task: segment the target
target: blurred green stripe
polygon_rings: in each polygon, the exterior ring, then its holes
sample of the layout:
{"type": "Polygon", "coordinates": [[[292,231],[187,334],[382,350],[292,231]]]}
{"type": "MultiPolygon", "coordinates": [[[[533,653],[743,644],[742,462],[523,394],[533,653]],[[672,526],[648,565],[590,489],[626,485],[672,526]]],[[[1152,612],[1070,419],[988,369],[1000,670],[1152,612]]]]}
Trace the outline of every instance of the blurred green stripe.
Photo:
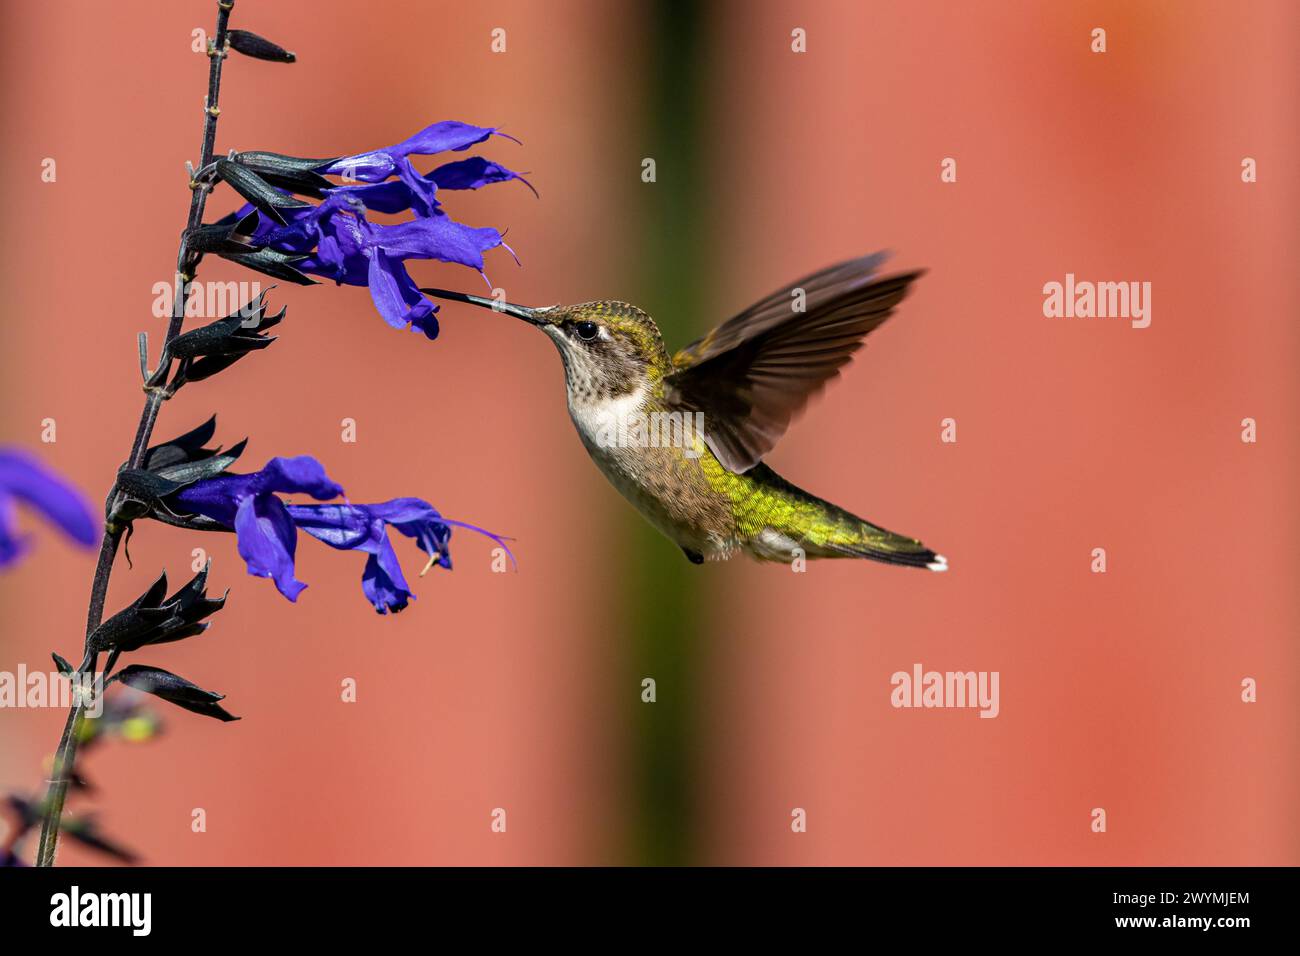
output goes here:
{"type": "MultiPolygon", "coordinates": [[[[699,855],[699,812],[696,789],[699,712],[695,693],[703,639],[701,579],[706,570],[691,565],[676,547],[630,510],[626,513],[629,571],[623,575],[633,689],[647,676],[656,679],[658,701],[648,705],[635,696],[631,761],[635,799],[627,853],[628,862],[652,865],[677,865],[695,862],[699,855]]],[[[643,156],[655,159],[657,181],[642,184],[640,270],[632,279],[644,296],[639,303],[652,312],[670,348],[682,346],[699,332],[705,270],[705,223],[701,130],[703,22],[699,5],[688,0],[653,0],[650,10],[645,98],[649,108],[643,119],[643,156]]]]}

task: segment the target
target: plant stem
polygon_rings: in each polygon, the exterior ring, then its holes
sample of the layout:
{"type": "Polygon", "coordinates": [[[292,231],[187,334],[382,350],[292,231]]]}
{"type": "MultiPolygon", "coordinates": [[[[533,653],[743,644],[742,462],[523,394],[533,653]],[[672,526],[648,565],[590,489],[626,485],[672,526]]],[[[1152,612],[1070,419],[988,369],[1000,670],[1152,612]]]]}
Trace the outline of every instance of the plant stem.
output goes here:
{"type": "MultiPolygon", "coordinates": [[[[87,706],[84,695],[77,692],[56,751],[43,812],[42,826],[35,865],[54,866],[61,818],[87,706]]],[[[85,638],[85,657],[75,676],[90,674],[92,687],[98,656],[91,647],[91,637],[103,619],[109,581],[124,530],[111,517],[123,501],[114,491],[91,589],[85,638]]],[[[163,364],[170,368],[169,344],[181,331],[185,313],[185,303],[201,256],[189,251],[186,234],[202,222],[210,183],[193,183],[186,232],[181,235],[177,258],[173,307],[161,354],[163,364]]],[[[235,0],[218,0],[216,32],[209,46],[210,65],[199,170],[212,164],[219,108],[220,79],[227,50],[228,21],[235,0]]],[[[159,387],[146,388],[146,398],[128,458],[127,469],[142,466],[164,397],[159,387]]]]}

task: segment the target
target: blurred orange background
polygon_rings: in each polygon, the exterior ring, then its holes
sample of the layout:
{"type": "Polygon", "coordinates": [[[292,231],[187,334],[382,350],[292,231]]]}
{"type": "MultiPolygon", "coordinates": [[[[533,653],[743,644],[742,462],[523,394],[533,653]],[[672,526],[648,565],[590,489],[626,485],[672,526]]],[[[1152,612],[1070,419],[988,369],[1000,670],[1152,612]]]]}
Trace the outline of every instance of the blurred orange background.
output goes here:
{"type": "MultiPolygon", "coordinates": [[[[673,347],[788,281],[835,260],[886,247],[930,274],[770,459],[792,481],[947,554],[946,576],[851,562],[813,563],[806,573],[739,562],[690,569],[668,541],[647,535],[585,457],[566,415],[560,361],[542,337],[504,317],[446,305],[437,342],[387,328],[362,288],[279,287],[270,295],[289,310],[278,344],[167,404],[154,438],[171,438],[217,412],[220,441],[251,437],[245,471],[274,455],[315,454],[356,502],[421,495],[449,516],[512,535],[520,573],[492,573],[489,543],[457,533],[454,570],[420,578],[408,613],[379,618],[360,595],[361,557],[301,542],[297,606],[245,573],[232,538],[140,525],[113,577],[109,610],[133,600],[163,568],[183,580],[195,546],[213,554],[213,585],[232,597],[208,634],[141,658],[223,693],[242,722],[222,725],[158,704],[166,735],[142,745],[110,744],[85,760],[104,829],[155,864],[1299,864],[1297,759],[1297,437],[1297,7],[1287,3],[715,3],[422,3],[379,0],[360,6],[238,0],[231,21],[297,51],[295,66],[228,59],[217,146],[327,156],[380,148],[440,118],[500,126],[524,145],[496,139],[474,151],[529,174],[541,201],[515,183],[440,197],[458,220],[505,229],[524,266],[490,253],[488,277],[521,304],[628,298],[662,319],[673,347]],[[919,661],[928,669],[1000,671],[1001,714],[892,709],[890,675],[919,661]],[[1152,283],[1152,323],[1044,318],[1041,287],[1065,278],[1152,283]],[[632,640],[650,606],[677,620],[632,640]],[[658,703],[641,702],[643,676],[658,678],[658,703]],[[641,182],[642,158],[658,157],[657,183],[641,182]],[[1241,182],[1242,158],[1258,160],[1258,183],[1241,182]],[[1258,443],[1240,441],[1242,418],[1257,419],[1258,443]],[[1094,27],[1107,29],[1107,53],[1089,51],[1094,27]],[[1107,549],[1108,573],[1089,571],[1095,547],[1107,549]],[[340,702],[340,681],[357,680],[357,703],[340,702]],[[1245,677],[1259,682],[1258,703],[1240,701],[1245,677]],[[942,419],[956,419],[958,442],[940,442],[942,419]],[[1107,833],[1090,832],[1094,807],[1106,808],[1107,833]],[[943,158],[957,160],[957,182],[940,182],[943,158]],[[357,421],[356,444],[340,441],[342,419],[357,421]],[[807,833],[791,832],[792,809],[807,811],[807,833]],[[493,809],[507,810],[507,833],[491,832],[493,809]],[[202,807],[208,832],[191,833],[191,810],[202,807]],[[807,53],[791,51],[792,29],[806,30],[807,53]]],[[[215,3],[59,2],[3,8],[5,319],[0,325],[0,443],[27,446],[99,500],[128,447],[140,409],[135,333],[160,341],[166,321],[151,317],[154,283],[169,280],[188,199],[183,163],[197,158],[207,57],[191,51],[191,30],[212,28],[215,3]],[[40,444],[43,419],[57,422],[57,442],[40,444]],[[41,182],[43,159],[56,159],[57,182],[41,182]]],[[[93,559],[38,528],[35,554],[0,578],[0,669],[46,667],[51,649],[76,659],[93,559]]],[[[65,716],[52,709],[0,711],[0,790],[35,792],[65,716]]],[[[412,270],[421,283],[482,291],[472,271],[422,262],[412,270]]],[[[201,279],[258,279],[225,262],[205,260],[201,279]]],[[[101,858],[66,844],[60,861],[93,864],[101,858]]],[[[405,540],[396,544],[411,576],[422,560],[405,540]]],[[[211,215],[236,205],[219,191],[211,215]]]]}

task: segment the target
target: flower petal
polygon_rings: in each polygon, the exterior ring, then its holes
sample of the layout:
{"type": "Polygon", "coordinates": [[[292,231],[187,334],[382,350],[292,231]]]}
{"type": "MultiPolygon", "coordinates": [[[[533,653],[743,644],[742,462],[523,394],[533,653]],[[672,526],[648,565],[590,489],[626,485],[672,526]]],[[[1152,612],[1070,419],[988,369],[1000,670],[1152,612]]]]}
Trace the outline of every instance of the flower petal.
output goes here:
{"type": "Polygon", "coordinates": [[[0,490],[38,511],[75,541],[90,547],[99,541],[101,526],[94,518],[86,500],[76,488],[28,455],[12,450],[2,450],[0,454],[0,490]]]}
{"type": "Polygon", "coordinates": [[[437,187],[435,182],[420,175],[413,167],[408,159],[402,159],[397,165],[397,173],[401,182],[407,186],[411,197],[410,209],[418,216],[433,216],[440,205],[435,198],[437,187]]]}
{"type": "Polygon", "coordinates": [[[439,513],[427,502],[421,499],[408,497],[396,499],[369,506],[371,511],[405,536],[415,539],[425,553],[431,556],[438,555],[442,558],[439,563],[446,567],[450,567],[448,552],[450,529],[439,513]]]}
{"type": "Polygon", "coordinates": [[[368,284],[372,299],[379,314],[391,327],[405,330],[409,324],[406,317],[409,308],[402,293],[395,271],[400,266],[390,261],[380,249],[371,251],[368,274],[368,284]]]}
{"type": "Polygon", "coordinates": [[[174,497],[177,512],[201,515],[232,528],[238,503],[253,493],[259,472],[245,475],[221,475],[201,481],[180,490],[174,497]]]}
{"type": "Polygon", "coordinates": [[[405,607],[411,594],[397,557],[388,538],[385,521],[376,513],[376,508],[366,505],[333,504],[329,505],[295,505],[288,508],[289,515],[298,528],[336,549],[360,551],[369,554],[362,580],[363,592],[378,612],[398,611],[405,607]]]}
{"type": "Polygon", "coordinates": [[[239,504],[234,522],[239,554],[245,561],[250,575],[273,578],[278,590],[292,602],[306,586],[294,578],[294,559],[296,548],[296,529],[283,503],[273,496],[248,496],[239,504]]]}
{"type": "Polygon", "coordinates": [[[404,609],[413,596],[402,571],[399,561],[386,533],[383,533],[377,553],[368,558],[362,581],[363,592],[380,614],[404,609]]]}
{"type": "Polygon", "coordinates": [[[288,457],[275,457],[253,476],[255,494],[260,496],[272,493],[306,493],[318,500],[326,500],[344,495],[343,488],[329,478],[320,462],[310,456],[303,455],[288,457]]]}
{"type": "Polygon", "coordinates": [[[416,540],[423,551],[431,556],[439,555],[438,565],[450,570],[451,566],[449,544],[452,528],[459,527],[478,533],[495,542],[506,551],[513,564],[517,566],[517,560],[503,537],[474,525],[444,517],[426,501],[418,498],[400,498],[368,506],[371,512],[382,519],[401,533],[416,540]]]}
{"type": "MultiPolygon", "coordinates": [[[[407,182],[399,179],[371,185],[355,186],[341,186],[331,191],[331,195],[346,195],[362,203],[368,211],[391,214],[400,213],[412,208],[416,201],[413,189],[407,182]]],[[[437,184],[430,181],[427,194],[430,199],[433,195],[437,184]]],[[[433,206],[439,205],[434,201],[433,206]]]]}
{"type": "Polygon", "coordinates": [[[502,235],[491,227],[474,228],[458,222],[443,214],[433,216],[387,226],[375,226],[374,242],[392,257],[403,259],[418,258],[457,263],[483,271],[483,252],[502,244],[502,235]]]}
{"type": "Polygon", "coordinates": [[[376,521],[365,507],[351,504],[327,504],[323,505],[288,505],[287,509],[296,527],[334,548],[342,550],[376,550],[377,528],[382,532],[382,523],[376,521]]]}
{"type": "Polygon", "coordinates": [[[329,175],[335,175],[364,182],[381,182],[396,171],[398,161],[410,155],[429,155],[448,150],[462,150],[485,140],[495,132],[495,128],[483,128],[455,121],[443,121],[429,126],[405,140],[393,146],[336,160],[319,171],[329,175]]]}
{"type": "Polygon", "coordinates": [[[377,310],[389,325],[401,329],[412,327],[422,332],[430,339],[436,338],[439,328],[435,316],[436,306],[421,293],[401,263],[389,257],[381,249],[374,249],[371,255],[368,285],[377,310]]]}
{"type": "Polygon", "coordinates": [[[456,190],[477,189],[490,184],[517,179],[533,188],[519,174],[485,158],[476,156],[463,160],[455,161],[441,165],[433,170],[428,177],[438,188],[456,190]]]}
{"type": "Polygon", "coordinates": [[[391,148],[389,152],[403,157],[411,155],[430,155],[449,150],[459,151],[486,140],[496,132],[496,128],[479,127],[457,121],[441,121],[431,125],[391,148]]]}
{"type": "Polygon", "coordinates": [[[363,572],[362,583],[363,593],[378,613],[398,612],[405,609],[414,596],[407,587],[404,580],[400,585],[385,571],[377,555],[369,555],[363,572]]]}
{"type": "Polygon", "coordinates": [[[15,509],[11,498],[4,493],[0,493],[0,568],[17,560],[25,550],[26,544],[26,536],[19,536],[14,530],[14,515],[15,509]]]}

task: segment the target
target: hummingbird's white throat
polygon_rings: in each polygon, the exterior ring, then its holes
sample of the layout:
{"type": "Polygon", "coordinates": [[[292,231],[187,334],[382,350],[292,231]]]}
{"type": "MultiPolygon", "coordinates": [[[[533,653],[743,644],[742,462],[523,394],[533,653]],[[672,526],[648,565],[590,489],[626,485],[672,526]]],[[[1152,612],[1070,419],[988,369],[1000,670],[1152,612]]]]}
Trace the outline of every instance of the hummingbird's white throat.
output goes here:
{"type": "Polygon", "coordinates": [[[632,391],[619,396],[601,398],[585,397],[583,392],[573,389],[569,390],[569,409],[572,420],[586,443],[597,446],[603,445],[601,436],[628,432],[628,422],[641,415],[648,393],[647,385],[641,384],[632,391]]]}

